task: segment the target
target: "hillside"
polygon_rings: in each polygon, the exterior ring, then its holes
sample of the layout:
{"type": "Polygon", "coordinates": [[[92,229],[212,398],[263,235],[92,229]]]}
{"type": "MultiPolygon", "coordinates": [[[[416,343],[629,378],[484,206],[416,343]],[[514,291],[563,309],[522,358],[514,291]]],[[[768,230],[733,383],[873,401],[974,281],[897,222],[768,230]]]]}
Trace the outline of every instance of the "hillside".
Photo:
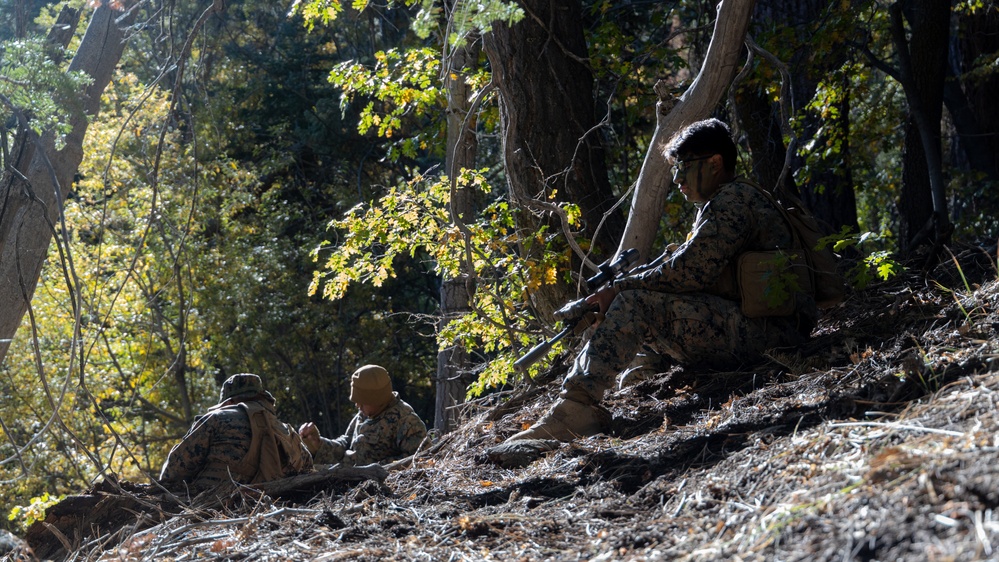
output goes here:
{"type": "Polygon", "coordinates": [[[614,433],[503,457],[489,450],[541,414],[554,396],[564,367],[554,368],[546,385],[517,389],[470,405],[463,426],[417,458],[412,468],[392,473],[384,482],[339,483],[312,499],[243,501],[222,510],[191,509],[138,533],[129,528],[79,545],[69,559],[373,560],[979,560],[999,558],[999,364],[999,297],[994,248],[988,253],[973,248],[922,276],[914,274],[861,291],[825,315],[812,341],[796,353],[776,354],[764,364],[736,372],[708,372],[675,368],[612,394],[606,403],[614,415],[614,433]]]}

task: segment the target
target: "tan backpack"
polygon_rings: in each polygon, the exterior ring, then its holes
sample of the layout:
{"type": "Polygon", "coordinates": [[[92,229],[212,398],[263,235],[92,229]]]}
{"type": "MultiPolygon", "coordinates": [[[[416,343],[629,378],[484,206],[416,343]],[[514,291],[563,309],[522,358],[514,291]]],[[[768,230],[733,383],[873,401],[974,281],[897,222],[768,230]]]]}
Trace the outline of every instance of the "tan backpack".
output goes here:
{"type": "Polygon", "coordinates": [[[775,280],[791,278],[797,282],[777,284],[777,288],[795,284],[798,290],[810,293],[820,308],[829,308],[842,302],[846,294],[846,284],[837,267],[837,257],[828,246],[818,249],[819,241],[823,236],[818,220],[804,209],[800,201],[795,201],[793,206],[785,207],[768,191],[752,181],[739,179],[758,190],[782,214],[789,225],[795,240],[794,248],[762,252],[749,252],[740,257],[738,275],[743,311],[749,317],[770,316],[783,316],[793,313],[793,298],[788,294],[774,295],[775,280]],[[796,250],[801,250],[802,255],[798,256],[796,250]]]}
{"type": "Polygon", "coordinates": [[[304,472],[308,465],[307,452],[297,431],[288,424],[280,422],[272,411],[257,401],[239,403],[249,417],[252,430],[252,441],[248,452],[240,464],[251,470],[255,467],[255,472],[250,478],[249,483],[265,482],[304,472]]]}

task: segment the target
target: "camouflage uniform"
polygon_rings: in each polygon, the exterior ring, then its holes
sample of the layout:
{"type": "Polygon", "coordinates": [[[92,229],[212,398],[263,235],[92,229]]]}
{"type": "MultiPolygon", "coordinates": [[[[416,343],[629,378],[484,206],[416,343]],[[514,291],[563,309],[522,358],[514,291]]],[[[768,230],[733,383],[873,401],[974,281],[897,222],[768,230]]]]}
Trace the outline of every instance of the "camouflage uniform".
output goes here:
{"type": "MultiPolygon", "coordinates": [[[[198,492],[233,481],[243,483],[261,481],[261,475],[269,473],[288,476],[313,470],[313,460],[305,445],[293,428],[278,421],[274,414],[273,397],[261,388],[259,376],[250,374],[239,374],[229,378],[223,386],[219,403],[197,418],[191,428],[180,442],[172,448],[162,469],[159,480],[167,488],[181,488],[184,483],[190,491],[198,492]],[[261,458],[260,447],[251,455],[254,433],[248,411],[264,415],[264,435],[258,435],[258,440],[268,436],[289,444],[281,446],[300,447],[301,454],[291,454],[275,449],[270,462],[261,458]],[[279,432],[284,438],[276,437],[279,432]]],[[[266,448],[267,443],[257,442],[266,448]]]]}
{"type": "Polygon", "coordinates": [[[741,313],[735,276],[735,261],[741,253],[752,250],[766,250],[792,246],[792,233],[784,218],[755,188],[737,180],[722,186],[709,202],[701,204],[688,240],[674,251],[665,253],[640,271],[615,281],[613,285],[619,292],[613,300],[603,321],[595,330],[563,384],[562,397],[585,404],[598,404],[607,389],[611,388],[617,375],[629,365],[644,344],[682,364],[695,364],[718,368],[737,366],[742,361],[755,359],[765,350],[773,347],[797,345],[806,339],[817,317],[815,302],[805,295],[798,295],[797,312],[793,317],[748,318],[741,313]]]}
{"type": "Polygon", "coordinates": [[[393,398],[384,411],[370,418],[359,412],[351,421],[344,435],[334,439],[320,437],[320,445],[313,455],[315,462],[319,464],[329,464],[342,463],[360,466],[372,463],[385,463],[400,459],[414,454],[427,435],[427,427],[410,405],[398,398],[397,393],[393,392],[393,398]]]}

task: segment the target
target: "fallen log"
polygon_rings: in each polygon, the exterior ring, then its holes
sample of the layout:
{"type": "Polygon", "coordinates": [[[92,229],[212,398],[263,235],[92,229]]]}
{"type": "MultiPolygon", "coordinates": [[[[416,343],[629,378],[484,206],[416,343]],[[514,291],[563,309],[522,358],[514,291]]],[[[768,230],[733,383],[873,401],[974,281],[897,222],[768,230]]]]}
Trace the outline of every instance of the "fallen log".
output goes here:
{"type": "Polygon", "coordinates": [[[189,510],[205,510],[230,507],[244,497],[256,498],[264,495],[277,499],[309,497],[339,482],[354,482],[374,480],[382,485],[390,472],[378,463],[359,467],[336,465],[318,471],[253,485],[233,484],[207,490],[192,498],[170,492],[155,484],[139,484],[117,480],[110,475],[83,494],[69,496],[47,509],[45,520],[36,522],[30,526],[24,538],[38,558],[46,560],[62,560],[81,549],[102,551],[115,547],[129,536],[189,510]]]}
{"type": "Polygon", "coordinates": [[[355,466],[333,465],[327,469],[263,483],[254,484],[244,487],[260,491],[269,496],[276,498],[284,497],[290,494],[299,494],[313,490],[324,489],[336,481],[357,481],[374,480],[383,484],[389,473],[388,469],[381,465],[374,463],[368,465],[356,467],[355,466]]]}
{"type": "Polygon", "coordinates": [[[124,481],[118,482],[112,477],[108,477],[83,494],[69,496],[46,510],[45,520],[34,523],[29,527],[24,538],[37,557],[44,560],[60,560],[94,540],[112,535],[128,525],[137,529],[146,528],[182,511],[182,505],[173,494],[161,494],[158,487],[124,481]]]}

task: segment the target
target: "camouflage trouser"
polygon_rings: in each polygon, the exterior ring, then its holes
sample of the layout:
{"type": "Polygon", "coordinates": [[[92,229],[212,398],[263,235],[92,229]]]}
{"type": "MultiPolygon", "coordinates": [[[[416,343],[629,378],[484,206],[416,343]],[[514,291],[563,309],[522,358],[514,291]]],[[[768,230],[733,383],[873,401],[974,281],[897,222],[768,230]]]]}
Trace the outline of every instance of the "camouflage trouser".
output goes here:
{"type": "Polygon", "coordinates": [[[801,344],[805,338],[795,329],[794,322],[785,318],[747,318],[740,311],[738,303],[716,296],[700,293],[675,294],[642,290],[625,290],[618,294],[611,304],[602,323],[596,328],[590,340],[584,347],[563,384],[562,397],[588,404],[600,402],[605,391],[614,386],[617,375],[629,365],[644,344],[684,365],[697,365],[712,368],[730,368],[744,361],[757,359],[766,349],[801,344]]]}

